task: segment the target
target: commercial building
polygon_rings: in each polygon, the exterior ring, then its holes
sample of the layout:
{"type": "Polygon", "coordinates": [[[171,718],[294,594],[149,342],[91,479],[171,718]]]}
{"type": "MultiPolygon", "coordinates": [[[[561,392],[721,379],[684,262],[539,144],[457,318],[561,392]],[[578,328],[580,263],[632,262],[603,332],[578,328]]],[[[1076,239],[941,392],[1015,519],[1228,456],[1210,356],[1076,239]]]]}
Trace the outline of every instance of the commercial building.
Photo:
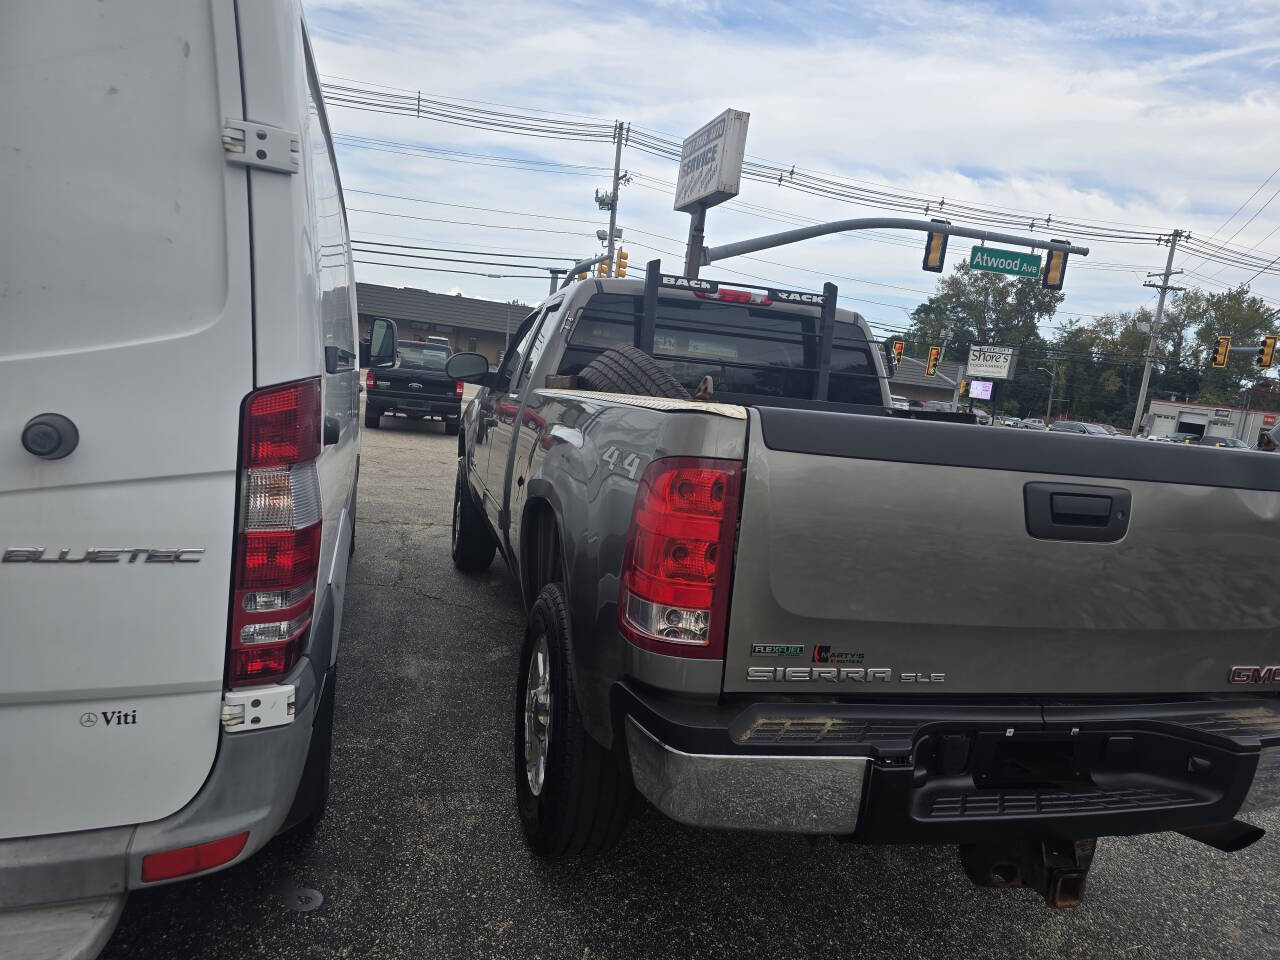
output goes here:
{"type": "Polygon", "coordinates": [[[1167,436],[1173,433],[1187,433],[1203,436],[1236,437],[1251,446],[1256,446],[1262,433],[1272,430],[1277,424],[1280,414],[1274,411],[1246,410],[1240,408],[1157,400],[1152,400],[1142,422],[1143,431],[1153,436],[1167,436]]]}
{"type": "Polygon", "coordinates": [[[925,376],[925,365],[923,361],[904,356],[902,363],[898,366],[889,382],[890,393],[910,401],[951,403],[955,394],[955,383],[961,367],[957,362],[941,361],[938,366],[938,375],[932,378],[925,376]]]}
{"type": "Polygon", "coordinates": [[[447,336],[454,352],[478,352],[486,356],[492,365],[496,365],[500,355],[506,348],[508,339],[531,310],[529,306],[433,292],[414,288],[399,288],[360,282],[357,286],[360,337],[366,339],[372,318],[379,317],[396,320],[401,340],[426,340],[428,336],[447,336]]]}

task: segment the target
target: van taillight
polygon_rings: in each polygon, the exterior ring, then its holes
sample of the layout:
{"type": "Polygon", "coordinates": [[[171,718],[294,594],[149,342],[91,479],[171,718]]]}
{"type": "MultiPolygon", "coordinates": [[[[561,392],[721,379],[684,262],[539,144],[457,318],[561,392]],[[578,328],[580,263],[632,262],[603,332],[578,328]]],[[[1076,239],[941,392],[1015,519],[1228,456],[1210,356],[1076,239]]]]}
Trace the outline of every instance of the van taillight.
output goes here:
{"type": "Polygon", "coordinates": [[[374,370],[371,368],[366,371],[365,387],[368,392],[375,388],[375,379],[374,370]]]}
{"type": "Polygon", "coordinates": [[[464,388],[463,381],[459,380],[456,381],[455,394],[458,398],[463,396],[464,388]]]}
{"type": "Polygon", "coordinates": [[[741,482],[740,461],[696,458],[666,458],[651,462],[640,480],[624,557],[618,608],[618,628],[636,646],[670,655],[699,658],[723,658],[727,620],[729,591],[741,482]]]}
{"type": "Polygon", "coordinates": [[[261,389],[250,395],[243,404],[240,495],[229,649],[229,685],[235,687],[275,682],[295,665],[307,643],[320,561],[321,526],[320,493],[315,460],[320,451],[321,391],[319,378],[261,389]]]}

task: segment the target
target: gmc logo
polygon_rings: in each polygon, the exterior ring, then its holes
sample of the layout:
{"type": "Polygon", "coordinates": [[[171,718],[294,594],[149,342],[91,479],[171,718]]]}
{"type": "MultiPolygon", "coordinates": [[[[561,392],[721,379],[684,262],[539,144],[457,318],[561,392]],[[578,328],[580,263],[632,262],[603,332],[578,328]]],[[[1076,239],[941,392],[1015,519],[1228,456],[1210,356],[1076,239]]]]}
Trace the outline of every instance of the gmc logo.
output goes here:
{"type": "Polygon", "coordinates": [[[1273,665],[1264,667],[1254,666],[1233,666],[1230,671],[1230,682],[1234,684],[1268,684],[1280,682],[1280,665],[1273,665]]]}

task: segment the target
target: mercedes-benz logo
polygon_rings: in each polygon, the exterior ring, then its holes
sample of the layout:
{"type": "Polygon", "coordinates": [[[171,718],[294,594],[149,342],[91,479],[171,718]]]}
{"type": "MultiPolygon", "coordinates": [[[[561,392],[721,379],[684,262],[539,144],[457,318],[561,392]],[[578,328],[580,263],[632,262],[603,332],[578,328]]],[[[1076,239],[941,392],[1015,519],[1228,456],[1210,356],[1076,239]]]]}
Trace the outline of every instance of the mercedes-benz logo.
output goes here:
{"type": "Polygon", "coordinates": [[[87,712],[81,715],[80,722],[81,726],[86,727],[94,726],[97,722],[97,715],[91,712],[87,712]]]}

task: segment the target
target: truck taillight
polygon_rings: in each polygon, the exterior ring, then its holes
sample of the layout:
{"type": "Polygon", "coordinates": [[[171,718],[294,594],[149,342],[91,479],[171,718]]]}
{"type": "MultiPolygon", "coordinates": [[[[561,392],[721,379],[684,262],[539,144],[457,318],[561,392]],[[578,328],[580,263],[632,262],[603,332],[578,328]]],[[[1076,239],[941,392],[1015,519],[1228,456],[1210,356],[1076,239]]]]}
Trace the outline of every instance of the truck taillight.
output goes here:
{"type": "Polygon", "coordinates": [[[676,457],[651,461],[640,482],[624,557],[618,607],[619,632],[637,646],[669,655],[707,659],[723,657],[727,622],[729,592],[741,481],[741,463],[730,460],[676,457]]]}
{"type": "Polygon", "coordinates": [[[455,388],[455,395],[462,398],[464,389],[463,381],[457,380],[455,388]]]}
{"type": "Polygon", "coordinates": [[[375,385],[375,378],[373,369],[371,368],[366,371],[365,386],[366,391],[370,391],[374,389],[375,385]]]}
{"type": "Polygon", "coordinates": [[[320,451],[321,389],[318,377],[255,391],[243,404],[240,495],[229,648],[229,686],[236,687],[275,682],[295,665],[307,642],[320,560],[321,526],[320,493],[315,460],[320,451]]]}

